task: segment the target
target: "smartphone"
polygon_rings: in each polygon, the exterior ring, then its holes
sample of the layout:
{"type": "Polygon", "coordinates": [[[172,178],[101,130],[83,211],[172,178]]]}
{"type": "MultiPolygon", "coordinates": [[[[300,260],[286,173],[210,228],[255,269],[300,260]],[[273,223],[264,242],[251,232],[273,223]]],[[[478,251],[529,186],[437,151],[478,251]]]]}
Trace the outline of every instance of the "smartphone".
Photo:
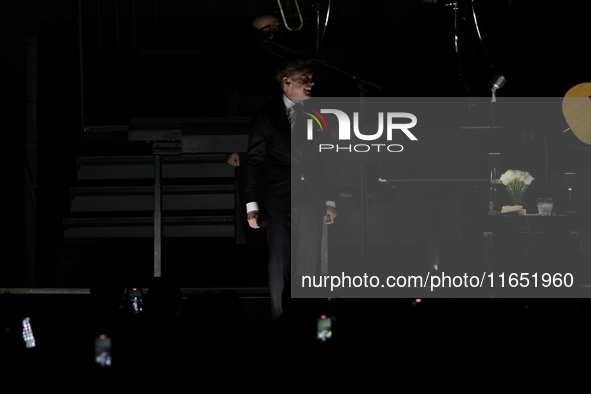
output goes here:
{"type": "Polygon", "coordinates": [[[110,337],[104,334],[102,334],[95,338],[95,363],[101,367],[108,367],[112,365],[111,341],[110,337]]]}
{"type": "Polygon", "coordinates": [[[140,314],[143,310],[143,301],[142,292],[141,288],[130,288],[128,291],[128,298],[129,306],[133,314],[140,314]]]}
{"type": "Polygon", "coordinates": [[[22,320],[23,329],[22,330],[22,335],[25,342],[26,347],[29,348],[34,348],[36,345],[32,327],[31,322],[29,317],[27,317],[22,320]]]}
{"type": "Polygon", "coordinates": [[[333,319],[329,316],[325,315],[321,315],[317,318],[316,331],[316,338],[317,342],[321,343],[330,342],[333,337],[333,319]]]}
{"type": "Polygon", "coordinates": [[[336,300],[332,298],[323,298],[321,301],[321,309],[316,320],[316,342],[320,344],[334,342],[335,338],[335,328],[337,319],[336,300]]]}

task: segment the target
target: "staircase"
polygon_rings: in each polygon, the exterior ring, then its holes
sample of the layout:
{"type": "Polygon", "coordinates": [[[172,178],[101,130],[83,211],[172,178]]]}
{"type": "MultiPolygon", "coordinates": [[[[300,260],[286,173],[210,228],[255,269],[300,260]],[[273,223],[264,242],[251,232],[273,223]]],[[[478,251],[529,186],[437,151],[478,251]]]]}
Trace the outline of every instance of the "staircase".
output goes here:
{"type": "Polygon", "coordinates": [[[161,249],[161,276],[173,276],[183,287],[199,287],[264,286],[264,276],[260,277],[261,271],[244,263],[244,239],[240,224],[237,220],[234,168],[227,163],[225,153],[160,156],[161,224],[161,247],[157,243],[158,238],[155,234],[155,159],[148,144],[125,142],[122,136],[127,134],[125,127],[118,129],[99,127],[86,133],[81,155],[76,158],[76,182],[70,189],[70,215],[63,219],[64,242],[59,254],[58,287],[87,287],[100,278],[112,276],[121,280],[145,283],[144,288],[155,275],[155,250],[161,249]],[[107,149],[100,144],[112,144],[118,140],[117,149],[107,149]]]}
{"type": "MultiPolygon", "coordinates": [[[[220,127],[225,128],[231,117],[246,116],[242,96],[237,94],[237,86],[227,78],[234,73],[237,54],[244,64],[255,66],[256,53],[250,36],[239,33],[244,25],[232,23],[221,35],[209,33],[218,30],[217,21],[204,20],[197,24],[163,18],[147,4],[131,4],[100,8],[85,3],[80,6],[77,30],[80,48],[83,132],[79,138],[75,159],[75,180],[69,183],[69,209],[62,219],[63,240],[57,259],[57,285],[64,288],[87,287],[99,281],[123,281],[146,287],[156,274],[156,260],[161,256],[161,277],[173,277],[182,288],[237,287],[266,287],[266,260],[248,256],[243,228],[237,214],[237,197],[233,167],[226,163],[225,148],[208,149],[159,154],[159,165],[155,165],[152,144],[144,141],[130,141],[131,119],[224,118],[220,127]],[[154,235],[155,223],[161,223],[161,238],[154,235]],[[161,206],[161,220],[155,220],[155,205],[161,206]],[[156,187],[155,169],[160,169],[160,184],[156,187]],[[155,190],[160,190],[160,204],[155,204],[155,190]]],[[[224,134],[215,127],[207,130],[209,136],[224,134]]]]}

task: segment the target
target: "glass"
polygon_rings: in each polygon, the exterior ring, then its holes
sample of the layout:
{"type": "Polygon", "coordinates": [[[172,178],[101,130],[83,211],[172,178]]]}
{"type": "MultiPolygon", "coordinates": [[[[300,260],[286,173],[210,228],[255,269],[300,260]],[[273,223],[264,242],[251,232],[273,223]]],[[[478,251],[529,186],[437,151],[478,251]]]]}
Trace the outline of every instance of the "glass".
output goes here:
{"type": "Polygon", "coordinates": [[[553,199],[551,198],[538,198],[537,203],[538,211],[541,216],[550,216],[553,208],[553,199]]]}

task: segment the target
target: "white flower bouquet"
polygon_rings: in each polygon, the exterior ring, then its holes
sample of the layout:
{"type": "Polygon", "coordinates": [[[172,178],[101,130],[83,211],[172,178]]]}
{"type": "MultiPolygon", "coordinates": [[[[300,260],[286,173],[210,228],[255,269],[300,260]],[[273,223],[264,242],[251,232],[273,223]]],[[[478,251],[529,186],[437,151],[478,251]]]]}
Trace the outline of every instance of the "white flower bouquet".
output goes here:
{"type": "Polygon", "coordinates": [[[534,179],[529,172],[520,170],[516,170],[510,169],[505,172],[499,179],[501,183],[505,185],[509,194],[511,199],[512,205],[517,206],[522,206],[522,199],[528,187],[534,179]]]}

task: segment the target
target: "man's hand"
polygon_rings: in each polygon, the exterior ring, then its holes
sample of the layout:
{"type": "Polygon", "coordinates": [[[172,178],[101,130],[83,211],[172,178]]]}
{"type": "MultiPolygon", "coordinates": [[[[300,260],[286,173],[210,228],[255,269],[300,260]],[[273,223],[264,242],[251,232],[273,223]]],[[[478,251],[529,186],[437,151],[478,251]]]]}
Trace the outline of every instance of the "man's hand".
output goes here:
{"type": "Polygon", "coordinates": [[[323,223],[328,224],[332,224],[337,215],[336,210],[336,208],[331,205],[326,205],[326,214],[323,218],[323,223]]]}
{"type": "Polygon", "coordinates": [[[247,213],[247,220],[251,228],[256,229],[260,228],[260,227],[257,222],[260,215],[260,211],[259,210],[255,210],[247,213]]]}
{"type": "Polygon", "coordinates": [[[240,156],[238,152],[233,152],[235,153],[230,153],[227,158],[227,163],[233,166],[234,167],[236,167],[240,166],[240,156]]]}

